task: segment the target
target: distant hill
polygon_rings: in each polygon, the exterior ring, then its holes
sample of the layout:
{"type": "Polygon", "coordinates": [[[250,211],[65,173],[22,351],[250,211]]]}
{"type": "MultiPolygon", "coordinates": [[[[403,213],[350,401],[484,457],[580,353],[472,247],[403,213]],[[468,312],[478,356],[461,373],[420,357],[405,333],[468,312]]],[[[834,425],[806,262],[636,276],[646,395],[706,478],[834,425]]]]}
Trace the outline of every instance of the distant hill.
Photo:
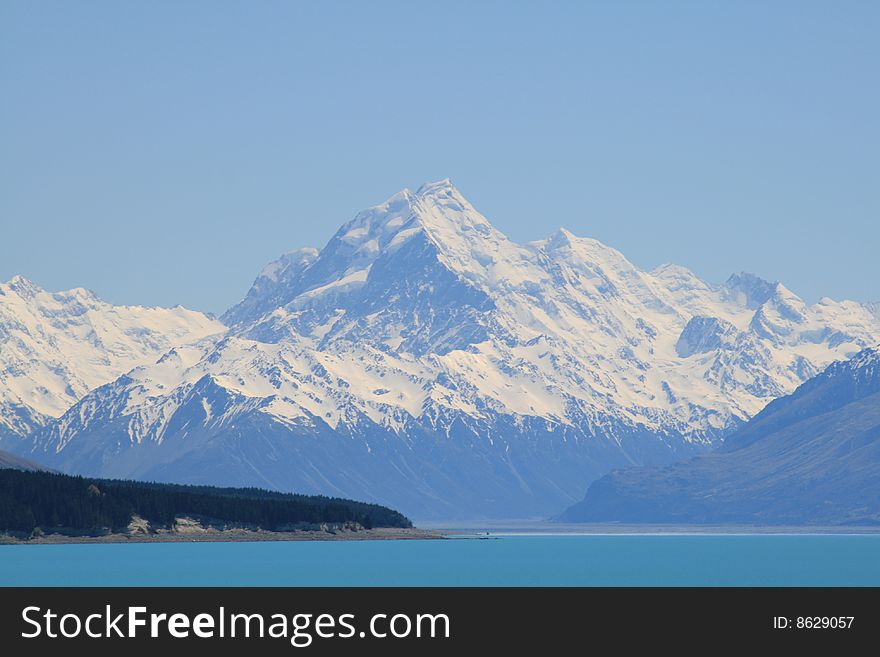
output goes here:
{"type": "Polygon", "coordinates": [[[559,519],[567,522],[702,523],[785,524],[809,525],[880,524],[880,351],[868,348],[850,360],[830,365],[824,372],[800,386],[793,394],[773,401],[714,453],[664,467],[641,467],[615,471],[591,484],[583,501],[569,508],[559,519]]]}
{"type": "Polygon", "coordinates": [[[258,489],[221,488],[81,478],[61,474],[0,468],[0,533],[29,534],[37,529],[44,533],[79,534],[100,534],[126,532],[133,520],[146,521],[152,529],[172,527],[177,518],[195,518],[205,525],[223,527],[242,527],[271,531],[286,531],[315,528],[322,525],[341,526],[357,525],[367,529],[381,527],[405,528],[413,526],[406,517],[386,507],[343,499],[270,492],[258,489]]]}
{"type": "Polygon", "coordinates": [[[13,469],[29,471],[33,471],[46,470],[43,467],[33,462],[4,451],[0,450],[0,469],[13,469]]]}

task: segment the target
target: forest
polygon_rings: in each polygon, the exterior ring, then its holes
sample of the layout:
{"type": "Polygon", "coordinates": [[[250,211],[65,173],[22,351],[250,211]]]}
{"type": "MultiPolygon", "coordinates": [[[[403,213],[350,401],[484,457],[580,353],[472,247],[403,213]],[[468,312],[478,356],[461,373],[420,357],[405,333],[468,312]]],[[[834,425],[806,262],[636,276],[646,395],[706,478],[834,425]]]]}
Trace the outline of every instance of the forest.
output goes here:
{"type": "Polygon", "coordinates": [[[33,472],[0,468],[0,532],[16,534],[50,533],[99,535],[126,531],[134,516],[147,520],[152,528],[171,528],[178,517],[191,517],[213,526],[244,527],[269,531],[284,531],[316,527],[322,524],[337,526],[355,523],[367,529],[379,527],[411,528],[412,523],[400,513],[386,507],[344,499],[273,492],[252,488],[225,488],[97,479],[39,471],[33,472]]]}

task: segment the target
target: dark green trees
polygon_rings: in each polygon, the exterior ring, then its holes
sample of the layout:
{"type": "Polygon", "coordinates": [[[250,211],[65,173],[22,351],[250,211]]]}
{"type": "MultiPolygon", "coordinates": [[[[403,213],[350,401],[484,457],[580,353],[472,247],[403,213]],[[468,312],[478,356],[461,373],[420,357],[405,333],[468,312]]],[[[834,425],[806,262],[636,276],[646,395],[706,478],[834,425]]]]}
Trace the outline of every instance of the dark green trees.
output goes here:
{"type": "Polygon", "coordinates": [[[0,474],[0,532],[31,533],[36,527],[46,532],[95,533],[126,530],[134,514],[147,520],[154,526],[171,526],[177,516],[195,517],[212,524],[242,526],[272,531],[280,531],[308,525],[356,523],[366,528],[381,527],[410,527],[411,523],[405,516],[386,507],[343,499],[271,492],[262,490],[204,487],[111,480],[97,480],[51,473],[1,469],[0,474]]]}

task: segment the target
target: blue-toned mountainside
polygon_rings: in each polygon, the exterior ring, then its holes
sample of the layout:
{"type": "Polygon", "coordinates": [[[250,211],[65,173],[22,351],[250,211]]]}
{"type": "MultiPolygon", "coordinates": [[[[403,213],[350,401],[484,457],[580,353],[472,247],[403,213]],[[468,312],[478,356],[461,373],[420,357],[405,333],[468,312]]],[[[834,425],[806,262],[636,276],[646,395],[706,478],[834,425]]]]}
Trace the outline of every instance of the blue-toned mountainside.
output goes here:
{"type": "Polygon", "coordinates": [[[42,293],[16,282],[0,288],[0,312],[5,309],[0,356],[12,386],[0,405],[0,446],[65,472],[188,483],[259,487],[367,500],[399,508],[413,518],[547,517],[582,498],[589,482],[618,467],[667,463],[709,450],[775,398],[788,393],[831,363],[880,342],[880,317],[868,306],[849,301],[808,304],[782,285],[742,273],[719,285],[707,284],[682,267],[667,265],[643,272],[614,249],[561,229],[545,240],[522,245],[512,242],[483,217],[447,179],[398,193],[343,225],[323,248],[293,251],[263,269],[245,298],[222,316],[226,328],[178,309],[168,320],[187,321],[190,328],[164,340],[129,323],[104,338],[105,318],[137,320],[140,314],[102,306],[92,299],[42,293]],[[131,337],[148,337],[149,348],[117,358],[131,337]],[[56,332],[84,344],[49,350],[56,332]],[[43,376],[52,383],[42,397],[35,392],[43,376]],[[87,385],[64,386],[78,377],[87,385]]]}
{"type": "Polygon", "coordinates": [[[41,466],[31,461],[22,458],[8,452],[0,450],[0,469],[13,469],[27,471],[35,471],[42,470],[41,466]]]}
{"type": "Polygon", "coordinates": [[[572,522],[695,523],[720,523],[811,525],[880,524],[880,352],[869,348],[848,361],[835,363],[790,395],[774,401],[726,441],[716,452],[669,466],[631,468],[614,472],[591,484],[584,500],[568,509],[559,519],[572,522]]]}

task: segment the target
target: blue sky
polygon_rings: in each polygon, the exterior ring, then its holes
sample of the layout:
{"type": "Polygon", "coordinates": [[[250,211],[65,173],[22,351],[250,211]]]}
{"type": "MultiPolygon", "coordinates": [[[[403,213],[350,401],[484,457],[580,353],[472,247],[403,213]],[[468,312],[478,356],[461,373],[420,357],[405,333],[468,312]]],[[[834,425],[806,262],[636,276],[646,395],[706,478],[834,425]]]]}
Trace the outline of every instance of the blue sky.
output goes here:
{"type": "Polygon", "coordinates": [[[5,2],[0,10],[0,280],[21,273],[50,289],[87,286],[111,302],[188,306],[218,312],[242,297],[261,265],[295,246],[322,246],[343,221],[400,189],[448,176],[495,225],[518,242],[539,239],[561,226],[619,248],[639,267],[674,261],[717,283],[740,269],[783,281],[802,296],[880,300],[880,3],[872,2],[350,2],[5,2]]]}

